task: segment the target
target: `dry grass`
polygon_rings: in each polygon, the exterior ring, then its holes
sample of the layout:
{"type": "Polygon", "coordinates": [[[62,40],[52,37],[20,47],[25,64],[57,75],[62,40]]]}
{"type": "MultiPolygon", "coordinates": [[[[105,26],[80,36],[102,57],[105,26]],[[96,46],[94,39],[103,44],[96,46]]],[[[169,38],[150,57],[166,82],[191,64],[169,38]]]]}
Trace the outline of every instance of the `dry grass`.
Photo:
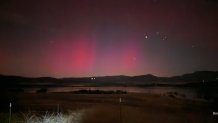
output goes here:
{"type": "Polygon", "coordinates": [[[76,112],[68,114],[66,114],[58,113],[60,114],[47,114],[40,116],[32,115],[28,116],[30,115],[25,116],[25,121],[24,119],[23,123],[80,123],[81,121],[81,113],[79,112],[74,113],[76,112]]]}
{"type": "MultiPolygon", "coordinates": [[[[41,115],[33,113],[19,113],[13,114],[12,118],[11,119],[11,123],[81,123],[82,117],[82,111],[73,111],[75,112],[63,113],[57,113],[59,114],[53,113],[48,113],[41,115]]],[[[9,123],[9,119],[7,115],[7,114],[0,115],[1,116],[1,120],[0,118],[1,123],[9,123]],[[2,118],[3,117],[4,115],[4,118],[2,118]]]]}

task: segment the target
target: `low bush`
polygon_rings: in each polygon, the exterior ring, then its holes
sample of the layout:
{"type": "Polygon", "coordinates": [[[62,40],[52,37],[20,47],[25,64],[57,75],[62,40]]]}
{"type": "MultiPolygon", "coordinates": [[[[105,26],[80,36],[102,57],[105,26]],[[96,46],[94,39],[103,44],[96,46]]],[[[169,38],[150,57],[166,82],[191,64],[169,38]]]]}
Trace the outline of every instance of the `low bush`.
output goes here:
{"type": "Polygon", "coordinates": [[[80,94],[126,94],[127,92],[126,91],[118,90],[115,91],[111,90],[106,91],[102,90],[78,90],[80,91],[75,91],[71,93],[80,94]]]}

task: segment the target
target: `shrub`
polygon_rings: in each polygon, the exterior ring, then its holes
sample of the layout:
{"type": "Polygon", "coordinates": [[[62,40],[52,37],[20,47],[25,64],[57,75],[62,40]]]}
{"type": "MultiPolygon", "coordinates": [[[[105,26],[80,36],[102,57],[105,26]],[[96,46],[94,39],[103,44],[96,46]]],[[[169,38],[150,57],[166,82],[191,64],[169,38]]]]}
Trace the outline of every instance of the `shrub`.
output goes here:
{"type": "Polygon", "coordinates": [[[111,90],[106,91],[102,90],[78,90],[80,91],[75,91],[72,93],[79,94],[126,94],[127,92],[126,91],[118,90],[115,91],[111,90]]]}

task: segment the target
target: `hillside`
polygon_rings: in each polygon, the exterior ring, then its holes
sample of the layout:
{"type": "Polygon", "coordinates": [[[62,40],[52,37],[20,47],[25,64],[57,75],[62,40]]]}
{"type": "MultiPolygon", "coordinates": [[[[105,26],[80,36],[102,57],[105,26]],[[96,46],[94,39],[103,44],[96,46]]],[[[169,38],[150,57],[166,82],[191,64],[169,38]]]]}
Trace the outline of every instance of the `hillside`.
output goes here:
{"type": "Polygon", "coordinates": [[[122,76],[124,75],[116,76],[112,76],[92,77],[72,78],[58,78],[60,79],[49,77],[45,77],[33,78],[17,76],[12,76],[0,75],[0,86],[3,87],[16,87],[23,86],[21,87],[42,86],[84,86],[114,86],[138,86],[142,85],[161,84],[184,84],[189,83],[206,82],[217,81],[218,79],[218,72],[216,71],[198,71],[196,72],[182,75],[178,76],[168,77],[158,77],[150,74],[137,76],[122,76]]]}

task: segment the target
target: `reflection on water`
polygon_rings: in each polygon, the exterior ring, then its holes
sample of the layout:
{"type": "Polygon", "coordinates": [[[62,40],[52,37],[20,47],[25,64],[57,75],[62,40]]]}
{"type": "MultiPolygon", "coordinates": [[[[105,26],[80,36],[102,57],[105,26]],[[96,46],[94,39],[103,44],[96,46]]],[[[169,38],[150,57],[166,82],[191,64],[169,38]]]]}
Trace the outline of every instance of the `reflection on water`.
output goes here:
{"type": "MultiPolygon", "coordinates": [[[[120,90],[125,91],[129,93],[146,93],[155,94],[166,95],[172,93],[176,94],[175,96],[183,98],[192,99],[197,99],[197,95],[196,90],[195,90],[192,88],[187,88],[189,87],[184,88],[172,87],[121,87],[111,86],[109,87],[50,87],[46,89],[48,89],[47,92],[70,92],[82,90],[98,90],[109,91],[113,91],[120,90]]],[[[41,88],[33,88],[29,89],[24,90],[27,92],[36,92],[36,91],[41,88]]]]}

